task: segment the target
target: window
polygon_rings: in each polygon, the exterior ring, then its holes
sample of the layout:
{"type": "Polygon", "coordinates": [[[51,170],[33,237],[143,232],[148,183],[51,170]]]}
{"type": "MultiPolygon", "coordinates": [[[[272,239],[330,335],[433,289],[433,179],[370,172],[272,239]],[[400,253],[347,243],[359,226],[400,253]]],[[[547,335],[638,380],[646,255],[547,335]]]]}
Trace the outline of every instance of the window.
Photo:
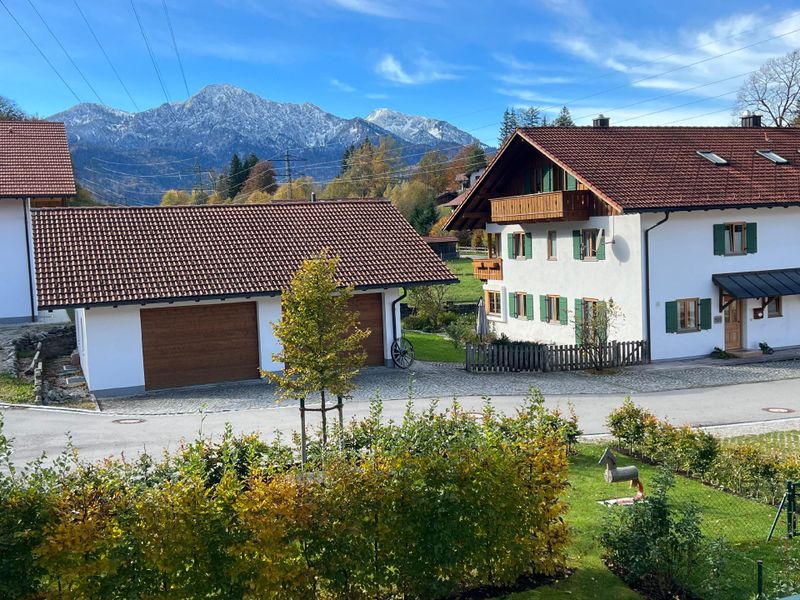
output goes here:
{"type": "Polygon", "coordinates": [[[513,238],[514,250],[514,256],[517,258],[524,258],[525,254],[525,248],[524,250],[525,240],[525,235],[522,233],[515,233],[513,238]]]}
{"type": "Polygon", "coordinates": [[[714,255],[731,256],[757,253],[757,222],[747,223],[739,222],[737,223],[730,223],[716,224],[713,226],[714,240],[714,255]]]}
{"type": "Polygon", "coordinates": [[[778,296],[769,299],[767,306],[767,314],[768,318],[782,317],[782,297],[778,296]]]}
{"type": "Polygon", "coordinates": [[[697,151],[697,154],[708,160],[714,164],[720,166],[728,164],[728,161],[717,154],[711,151],[697,151]]]}
{"type": "Polygon", "coordinates": [[[525,293],[518,292],[514,294],[515,304],[515,310],[514,312],[516,317],[522,319],[528,318],[529,316],[526,309],[527,305],[525,293]]]}
{"type": "Polygon", "coordinates": [[[546,298],[546,321],[549,323],[560,323],[561,319],[560,300],[559,296],[548,295],[546,298]]]}
{"type": "Polygon", "coordinates": [[[596,259],[597,255],[599,238],[599,229],[585,229],[581,231],[581,257],[583,260],[590,259],[596,259]]]}
{"type": "Polygon", "coordinates": [[[788,160],[782,157],[776,153],[771,150],[756,150],[757,154],[766,158],[775,164],[788,164],[788,160]]]}
{"type": "Polygon", "coordinates": [[[691,331],[695,331],[699,329],[699,300],[696,298],[692,299],[682,299],[677,301],[678,311],[678,332],[691,331]]]}
{"type": "Polygon", "coordinates": [[[533,257],[532,250],[532,237],[531,233],[511,233],[507,234],[508,259],[530,259],[533,257]]]}
{"type": "Polygon", "coordinates": [[[557,260],[557,233],[554,229],[547,232],[547,260],[557,260]]]}
{"type": "Polygon", "coordinates": [[[501,316],[501,295],[500,291],[494,290],[488,290],[486,293],[486,300],[485,302],[486,306],[487,314],[497,316],[501,316]]]}
{"type": "Polygon", "coordinates": [[[487,234],[488,254],[488,258],[495,258],[501,256],[500,245],[500,234],[494,233],[487,234]]]}

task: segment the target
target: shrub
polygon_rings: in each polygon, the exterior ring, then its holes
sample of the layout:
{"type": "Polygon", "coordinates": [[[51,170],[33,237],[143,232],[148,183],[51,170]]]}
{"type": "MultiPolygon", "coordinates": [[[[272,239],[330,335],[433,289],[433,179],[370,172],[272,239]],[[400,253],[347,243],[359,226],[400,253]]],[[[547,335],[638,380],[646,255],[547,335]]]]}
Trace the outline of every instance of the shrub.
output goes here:
{"type": "Polygon", "coordinates": [[[156,462],[147,455],[133,463],[113,459],[94,465],[82,463],[70,448],[50,466],[38,461],[17,472],[10,461],[10,443],[0,434],[0,506],[0,597],[129,598],[152,597],[197,598],[437,598],[484,586],[508,585],[522,576],[554,575],[564,570],[568,528],[563,519],[566,507],[561,497],[566,487],[568,421],[544,409],[542,395],[533,392],[515,416],[499,415],[488,404],[479,420],[456,405],[442,412],[434,405],[420,415],[409,410],[400,424],[383,422],[380,403],[374,401],[369,419],[348,424],[340,433],[341,448],[323,447],[320,439],[312,438],[306,471],[294,462],[299,450],[278,440],[268,445],[254,436],[234,436],[229,428],[218,444],[198,439],[156,462]]]}
{"type": "Polygon", "coordinates": [[[450,338],[456,348],[463,346],[468,342],[473,342],[477,341],[476,324],[476,320],[475,315],[465,314],[458,316],[453,320],[445,325],[444,331],[450,338]]]}

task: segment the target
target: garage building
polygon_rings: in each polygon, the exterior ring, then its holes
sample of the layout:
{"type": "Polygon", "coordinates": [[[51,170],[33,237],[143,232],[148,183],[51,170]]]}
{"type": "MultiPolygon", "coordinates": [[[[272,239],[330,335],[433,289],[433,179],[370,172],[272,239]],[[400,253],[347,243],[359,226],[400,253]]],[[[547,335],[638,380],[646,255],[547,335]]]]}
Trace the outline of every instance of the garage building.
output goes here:
{"type": "Polygon", "coordinates": [[[90,390],[100,396],[128,395],[156,389],[259,378],[259,368],[272,372],[283,368],[271,358],[280,349],[271,328],[281,315],[280,295],[302,261],[324,249],[341,258],[337,277],[357,290],[350,303],[371,333],[365,342],[368,366],[391,365],[390,344],[400,332],[398,300],[404,287],[455,282],[454,276],[391,204],[383,200],[339,200],[331,201],[274,203],[263,205],[88,208],[55,208],[32,210],[38,309],[74,308],[80,361],[90,390]]]}

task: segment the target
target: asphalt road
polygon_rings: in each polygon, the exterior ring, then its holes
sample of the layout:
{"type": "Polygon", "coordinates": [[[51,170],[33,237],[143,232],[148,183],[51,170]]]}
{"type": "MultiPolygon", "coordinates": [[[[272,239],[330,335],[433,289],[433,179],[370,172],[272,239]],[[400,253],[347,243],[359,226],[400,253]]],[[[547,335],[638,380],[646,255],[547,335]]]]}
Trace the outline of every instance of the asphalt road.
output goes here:
{"type": "MultiPolygon", "coordinates": [[[[272,438],[277,430],[287,435],[299,427],[298,409],[292,406],[200,414],[132,416],[132,422],[118,422],[125,416],[32,408],[5,408],[1,410],[6,435],[14,439],[14,460],[18,465],[44,453],[51,457],[62,451],[69,433],[84,460],[95,460],[122,453],[131,458],[143,451],[159,454],[162,449],[175,449],[182,439],[192,439],[202,432],[204,436],[219,436],[228,422],[235,432],[259,431],[265,439],[272,438]]],[[[785,380],[676,391],[637,394],[633,399],[660,417],[670,419],[673,423],[703,426],[783,420],[772,425],[785,429],[800,428],[800,379],[785,380]],[[788,408],[797,414],[770,413],[763,410],[768,407],[788,408]]],[[[547,406],[565,409],[571,401],[579,418],[579,425],[585,434],[606,434],[605,419],[608,413],[621,404],[624,398],[623,394],[589,395],[582,394],[573,396],[546,395],[547,406]]],[[[384,401],[384,414],[387,419],[399,420],[406,408],[405,400],[384,401]]],[[[521,396],[493,397],[493,403],[499,411],[514,411],[520,404],[521,396]]],[[[352,402],[345,407],[345,419],[360,418],[368,414],[369,404],[365,402],[352,402]]],[[[473,396],[458,399],[467,411],[480,411],[484,400],[473,396]]],[[[427,408],[430,400],[420,399],[415,401],[416,410],[427,408]]],[[[726,428],[729,434],[737,430],[726,428]]]]}

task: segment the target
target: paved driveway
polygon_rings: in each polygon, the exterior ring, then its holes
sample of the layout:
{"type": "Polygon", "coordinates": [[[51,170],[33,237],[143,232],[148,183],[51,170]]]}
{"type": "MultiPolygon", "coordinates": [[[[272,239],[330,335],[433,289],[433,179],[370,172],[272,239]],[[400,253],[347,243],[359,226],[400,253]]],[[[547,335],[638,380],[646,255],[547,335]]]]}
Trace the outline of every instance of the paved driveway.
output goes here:
{"type": "MultiPolygon", "coordinates": [[[[377,367],[365,370],[357,379],[351,402],[364,402],[378,395],[385,400],[403,400],[412,397],[449,399],[455,397],[524,395],[530,387],[538,388],[546,395],[572,396],[589,395],[625,395],[800,378],[800,359],[753,364],[727,364],[721,361],[688,361],[681,363],[664,363],[624,369],[612,374],[594,374],[586,372],[475,374],[465,372],[459,364],[416,363],[409,371],[377,367]]],[[[294,401],[279,401],[275,387],[268,383],[256,381],[159,391],[135,397],[99,400],[101,411],[114,414],[143,415],[231,411],[295,405],[294,401]]]]}

